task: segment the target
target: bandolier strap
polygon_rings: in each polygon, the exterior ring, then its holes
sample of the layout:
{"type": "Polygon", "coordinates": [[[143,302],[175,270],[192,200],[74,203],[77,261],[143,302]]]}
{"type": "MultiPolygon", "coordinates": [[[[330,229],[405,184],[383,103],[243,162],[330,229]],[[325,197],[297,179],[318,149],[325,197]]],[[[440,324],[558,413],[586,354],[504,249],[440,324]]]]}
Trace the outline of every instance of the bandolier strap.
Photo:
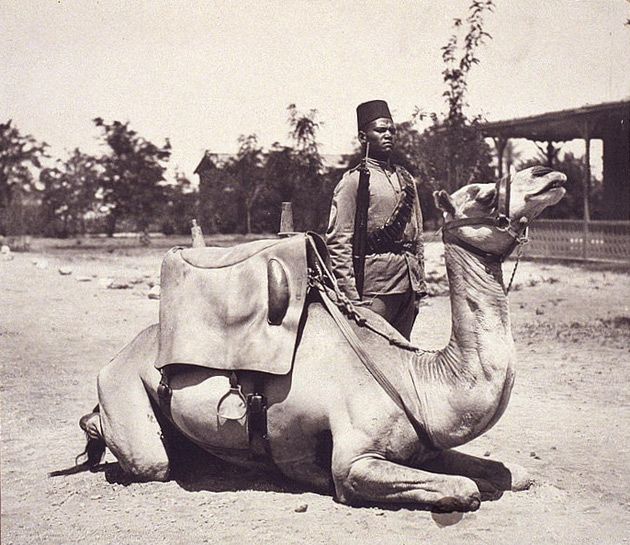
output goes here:
{"type": "Polygon", "coordinates": [[[414,202],[416,193],[414,185],[415,183],[410,174],[404,169],[400,168],[397,171],[401,176],[403,182],[402,195],[397,205],[392,214],[385,224],[367,235],[367,254],[373,254],[386,253],[390,252],[395,253],[401,253],[404,251],[412,251],[415,247],[415,243],[411,241],[404,241],[402,240],[406,226],[410,220],[414,206],[414,202]]]}

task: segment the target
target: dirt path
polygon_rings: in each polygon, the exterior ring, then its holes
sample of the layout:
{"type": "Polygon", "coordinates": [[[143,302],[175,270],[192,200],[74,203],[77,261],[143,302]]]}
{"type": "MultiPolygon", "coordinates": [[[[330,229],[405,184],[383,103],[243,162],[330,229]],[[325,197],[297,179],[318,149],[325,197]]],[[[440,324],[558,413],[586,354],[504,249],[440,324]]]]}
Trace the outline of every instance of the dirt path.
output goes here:
{"type": "MultiPolygon", "coordinates": [[[[630,277],[620,272],[591,271],[575,267],[524,263],[518,271],[517,290],[510,295],[515,337],[520,357],[517,380],[509,408],[495,428],[462,450],[473,454],[518,462],[529,469],[538,482],[531,490],[484,503],[476,513],[450,516],[406,509],[352,508],[337,504],[330,497],[309,493],[285,481],[239,472],[219,462],[194,478],[164,483],[116,484],[115,472],[85,473],[50,478],[47,473],[70,467],[84,443],[76,421],[96,403],[95,377],[100,367],[142,328],[157,320],[158,302],[147,298],[150,282],[157,280],[161,250],[105,252],[54,251],[16,255],[14,261],[0,262],[0,294],[1,542],[5,545],[31,544],[262,543],[302,544],[355,543],[401,544],[502,543],[630,543],[630,393],[630,277]],[[139,282],[124,290],[105,289],[99,278],[139,282]],[[47,269],[35,268],[33,260],[48,258],[47,269]],[[72,266],[72,275],[61,276],[59,266],[72,266]],[[79,283],[78,276],[88,276],[92,280],[79,283]]],[[[431,298],[413,335],[418,345],[435,347],[447,340],[449,300],[443,296],[431,298]]],[[[430,265],[439,270],[439,245],[428,249],[430,265]]]]}

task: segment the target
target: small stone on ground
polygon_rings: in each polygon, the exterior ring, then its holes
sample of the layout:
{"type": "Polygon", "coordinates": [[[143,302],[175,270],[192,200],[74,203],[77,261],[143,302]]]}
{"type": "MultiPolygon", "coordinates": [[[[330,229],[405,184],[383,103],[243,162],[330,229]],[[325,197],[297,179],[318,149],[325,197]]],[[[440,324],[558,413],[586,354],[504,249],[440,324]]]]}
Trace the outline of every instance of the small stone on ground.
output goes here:
{"type": "Polygon", "coordinates": [[[148,298],[151,299],[156,300],[160,299],[160,285],[154,285],[150,290],[148,293],[148,298]]]}

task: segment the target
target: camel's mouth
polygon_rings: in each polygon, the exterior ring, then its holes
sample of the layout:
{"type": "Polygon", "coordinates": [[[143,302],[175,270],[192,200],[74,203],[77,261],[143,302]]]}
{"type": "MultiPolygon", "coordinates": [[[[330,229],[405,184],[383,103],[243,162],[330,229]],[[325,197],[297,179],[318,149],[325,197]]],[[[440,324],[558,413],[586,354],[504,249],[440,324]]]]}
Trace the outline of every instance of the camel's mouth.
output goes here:
{"type": "Polygon", "coordinates": [[[553,172],[550,180],[540,189],[533,193],[527,195],[527,199],[546,194],[552,191],[556,190],[560,190],[563,194],[565,190],[563,186],[567,179],[565,175],[559,172],[553,172]]]}

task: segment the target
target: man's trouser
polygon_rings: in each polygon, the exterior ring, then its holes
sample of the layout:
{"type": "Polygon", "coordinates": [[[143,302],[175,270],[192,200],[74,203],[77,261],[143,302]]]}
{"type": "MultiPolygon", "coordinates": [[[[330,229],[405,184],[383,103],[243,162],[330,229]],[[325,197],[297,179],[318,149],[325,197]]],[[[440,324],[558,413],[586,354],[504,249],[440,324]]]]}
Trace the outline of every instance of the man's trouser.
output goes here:
{"type": "Polygon", "coordinates": [[[383,295],[374,296],[371,301],[367,299],[365,306],[380,315],[386,320],[406,338],[409,340],[418,311],[418,297],[414,291],[409,291],[401,294],[383,295]]]}

